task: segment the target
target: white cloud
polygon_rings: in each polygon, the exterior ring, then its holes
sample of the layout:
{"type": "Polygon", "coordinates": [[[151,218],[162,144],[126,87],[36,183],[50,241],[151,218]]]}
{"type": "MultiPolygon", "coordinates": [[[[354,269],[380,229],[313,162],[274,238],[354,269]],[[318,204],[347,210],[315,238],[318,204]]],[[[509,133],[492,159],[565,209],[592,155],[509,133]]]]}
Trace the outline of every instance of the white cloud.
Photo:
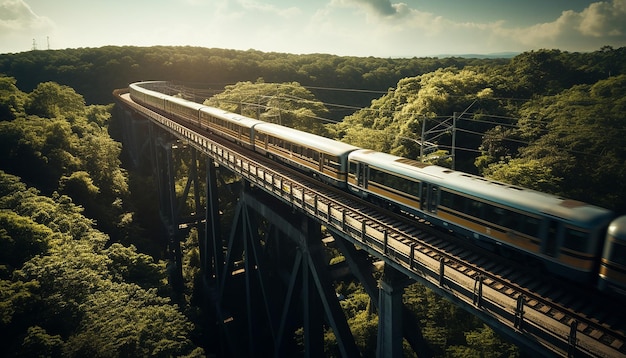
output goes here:
{"type": "Polygon", "coordinates": [[[396,10],[389,0],[338,0],[334,3],[346,6],[352,6],[361,7],[374,14],[384,16],[390,16],[396,14],[396,10]]]}
{"type": "Polygon", "coordinates": [[[566,50],[581,51],[598,50],[602,45],[609,44],[615,46],[626,46],[626,0],[613,0],[609,2],[599,2],[593,3],[579,13],[571,10],[563,11],[559,17],[551,22],[538,24],[525,28],[507,28],[501,25],[494,29],[494,34],[505,40],[510,40],[531,48],[539,48],[558,47],[566,50]]]}
{"type": "Polygon", "coordinates": [[[626,0],[614,0],[611,2],[601,2],[593,3],[581,13],[581,19],[579,27],[581,34],[594,37],[611,36],[624,36],[626,33],[626,0]]]}
{"type": "Polygon", "coordinates": [[[6,36],[16,32],[19,32],[29,30],[46,30],[54,27],[53,21],[45,17],[39,16],[33,12],[29,5],[22,0],[5,0],[0,3],[0,34],[6,36]]]}
{"type": "Polygon", "coordinates": [[[271,4],[266,3],[262,3],[254,0],[239,0],[240,5],[247,11],[259,11],[273,14],[277,15],[281,17],[289,18],[289,17],[298,15],[302,12],[296,7],[281,8],[271,4]]]}

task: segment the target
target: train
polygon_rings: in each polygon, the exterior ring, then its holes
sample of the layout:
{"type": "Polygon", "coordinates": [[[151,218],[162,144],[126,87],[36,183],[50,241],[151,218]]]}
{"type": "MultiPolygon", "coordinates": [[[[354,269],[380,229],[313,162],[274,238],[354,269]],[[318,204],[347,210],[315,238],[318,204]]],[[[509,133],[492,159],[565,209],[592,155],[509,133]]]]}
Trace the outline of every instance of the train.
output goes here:
{"type": "Polygon", "coordinates": [[[586,203],[488,179],[478,176],[389,154],[366,149],[291,128],[247,117],[159,92],[168,83],[161,81],[130,83],[129,90],[132,100],[159,112],[192,123],[208,133],[226,138],[242,146],[295,168],[319,180],[391,210],[406,213],[421,219],[505,256],[521,258],[529,265],[539,265],[549,273],[575,281],[597,287],[600,291],[621,296],[626,295],[626,216],[618,217],[610,210],[586,203]]]}

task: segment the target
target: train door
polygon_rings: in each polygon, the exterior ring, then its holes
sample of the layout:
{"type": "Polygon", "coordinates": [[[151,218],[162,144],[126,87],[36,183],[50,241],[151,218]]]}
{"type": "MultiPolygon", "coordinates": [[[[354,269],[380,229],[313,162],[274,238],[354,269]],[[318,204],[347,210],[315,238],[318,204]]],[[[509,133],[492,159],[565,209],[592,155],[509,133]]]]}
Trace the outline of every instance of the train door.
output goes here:
{"type": "Polygon", "coordinates": [[[369,165],[361,163],[359,167],[359,173],[357,181],[359,187],[367,188],[367,185],[369,173],[369,165]]]}
{"type": "Polygon", "coordinates": [[[351,184],[358,187],[365,188],[365,181],[367,172],[366,171],[367,166],[366,164],[354,161],[349,161],[349,168],[348,179],[351,184]]]}
{"type": "Polygon", "coordinates": [[[430,212],[432,213],[436,213],[438,204],[439,189],[438,186],[428,183],[422,182],[422,194],[420,203],[422,211],[430,212]]]}
{"type": "Polygon", "coordinates": [[[552,219],[548,219],[547,225],[543,242],[543,253],[551,257],[556,257],[558,254],[559,233],[559,229],[560,225],[558,221],[552,219]]]}

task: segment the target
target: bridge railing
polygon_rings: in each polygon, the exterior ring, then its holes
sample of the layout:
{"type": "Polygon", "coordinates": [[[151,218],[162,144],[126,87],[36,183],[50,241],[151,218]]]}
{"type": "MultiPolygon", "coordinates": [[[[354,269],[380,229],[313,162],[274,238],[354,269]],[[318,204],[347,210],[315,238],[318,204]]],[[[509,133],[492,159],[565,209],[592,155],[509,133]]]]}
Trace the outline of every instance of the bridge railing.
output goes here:
{"type": "Polygon", "coordinates": [[[541,304],[533,298],[525,297],[510,284],[475,268],[467,267],[442,253],[417,242],[414,238],[403,232],[392,229],[382,222],[325,194],[302,185],[284,173],[250,160],[235,150],[219,144],[168,118],[129,101],[128,104],[163,128],[193,147],[210,156],[218,163],[266,191],[317,220],[329,229],[339,233],[363,249],[399,269],[410,277],[442,292],[449,298],[470,308],[481,318],[495,321],[510,328],[510,337],[521,335],[543,347],[563,355],[573,348],[592,356],[626,356],[619,351],[621,344],[614,347],[599,344],[597,339],[572,329],[573,321],[560,319],[567,316],[568,312],[553,312],[556,308],[541,304]]]}

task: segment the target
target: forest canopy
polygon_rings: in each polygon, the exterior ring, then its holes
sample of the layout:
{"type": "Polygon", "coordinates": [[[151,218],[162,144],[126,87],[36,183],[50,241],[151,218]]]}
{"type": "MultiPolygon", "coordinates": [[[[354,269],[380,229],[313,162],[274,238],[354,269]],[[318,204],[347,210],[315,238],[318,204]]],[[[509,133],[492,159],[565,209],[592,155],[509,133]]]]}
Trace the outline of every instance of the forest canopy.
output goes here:
{"type": "MultiPolygon", "coordinates": [[[[509,59],[429,58],[394,59],[343,57],[322,54],[298,55],[184,47],[106,47],[0,55],[0,112],[0,328],[2,344],[19,355],[86,356],[105,349],[113,355],[142,356],[203,355],[197,344],[197,313],[186,301],[193,293],[180,300],[173,299],[160,239],[153,199],[154,183],[122,167],[123,152],[110,92],[141,80],[170,80],[209,95],[201,99],[208,104],[374,149],[455,168],[495,179],[600,205],[622,214],[626,213],[626,111],[626,49],[605,47],[592,53],[570,53],[557,50],[530,51],[509,59]],[[418,143],[424,139],[435,146],[425,154],[418,143]]],[[[491,353],[517,355],[516,351],[493,336],[493,331],[419,287],[406,295],[423,315],[424,334],[439,355],[454,356],[478,355],[488,345],[491,353]],[[451,327],[452,320],[466,323],[451,327]]],[[[364,293],[353,287],[343,292],[353,296],[343,303],[358,331],[362,347],[371,347],[374,328],[364,293]]],[[[197,274],[198,249],[192,232],[185,243],[186,284],[192,286],[197,274]]]]}
{"type": "Polygon", "coordinates": [[[142,243],[142,238],[134,236],[139,230],[133,220],[128,174],[121,166],[121,145],[110,137],[107,131],[113,106],[95,105],[86,106],[82,96],[69,87],[52,82],[43,82],[29,93],[20,92],[13,77],[0,77],[0,105],[2,117],[0,123],[0,266],[0,340],[4,356],[103,356],[104,351],[109,356],[200,356],[204,353],[191,339],[195,327],[179,306],[172,301],[165,261],[139,251],[131,242],[142,243]]]}

